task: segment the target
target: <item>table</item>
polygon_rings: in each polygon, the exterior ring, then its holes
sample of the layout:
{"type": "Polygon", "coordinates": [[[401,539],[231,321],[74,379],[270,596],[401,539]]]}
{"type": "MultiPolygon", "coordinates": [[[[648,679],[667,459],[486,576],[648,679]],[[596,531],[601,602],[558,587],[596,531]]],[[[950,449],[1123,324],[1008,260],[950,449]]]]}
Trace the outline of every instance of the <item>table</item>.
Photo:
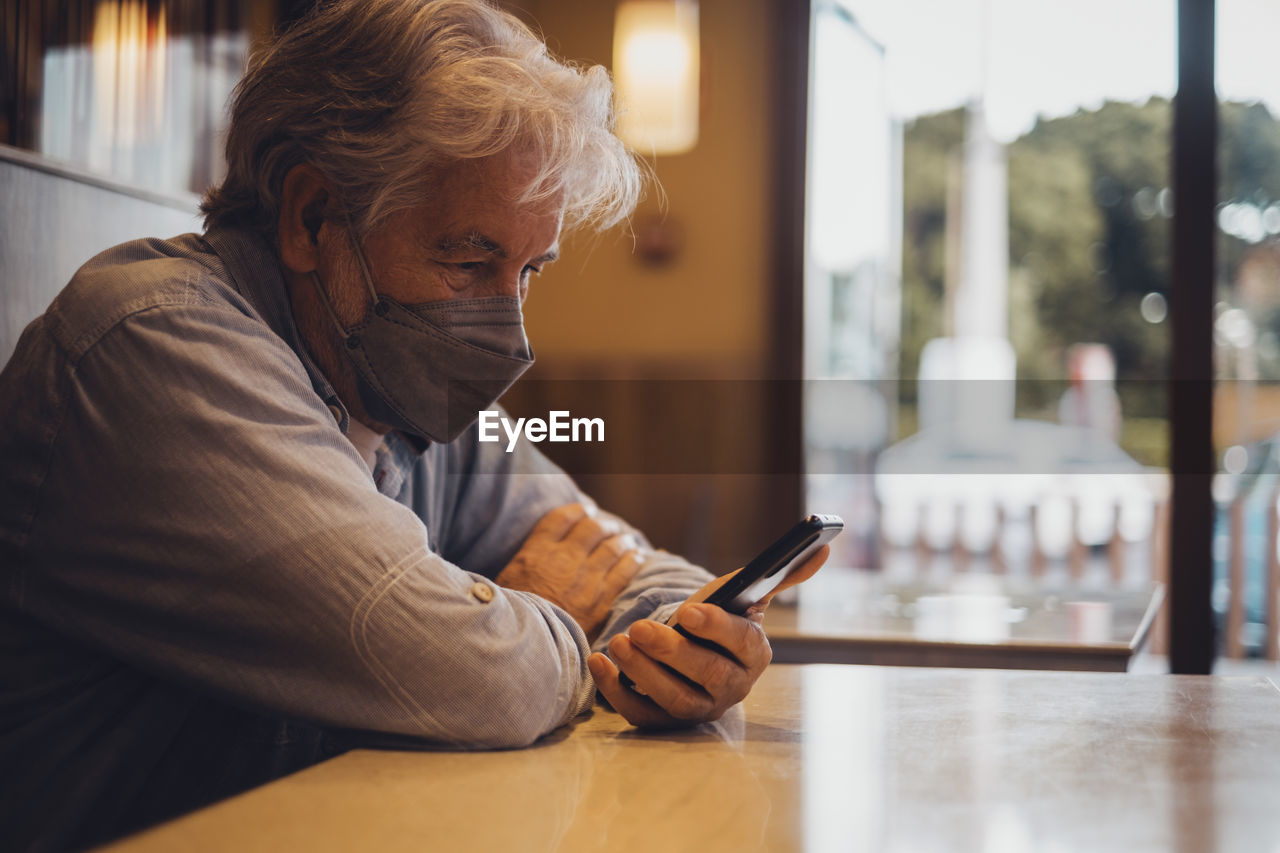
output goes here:
{"type": "Polygon", "coordinates": [[[773,605],[764,620],[777,663],[846,663],[878,665],[1105,671],[1124,671],[1146,642],[1164,598],[1164,587],[1156,582],[1126,589],[1094,589],[1068,585],[1045,587],[1042,580],[990,575],[961,575],[946,582],[888,581],[875,572],[839,567],[826,567],[799,589],[799,605],[773,605]],[[1089,614],[1106,615],[1102,623],[1088,625],[1089,614]]]}
{"type": "Polygon", "coordinates": [[[118,843],[113,851],[459,851],[860,851],[1273,851],[1280,847],[1280,690],[1263,678],[828,666],[772,666],[747,701],[719,724],[675,733],[640,734],[603,709],[525,750],[498,752],[354,752],[118,843]]]}

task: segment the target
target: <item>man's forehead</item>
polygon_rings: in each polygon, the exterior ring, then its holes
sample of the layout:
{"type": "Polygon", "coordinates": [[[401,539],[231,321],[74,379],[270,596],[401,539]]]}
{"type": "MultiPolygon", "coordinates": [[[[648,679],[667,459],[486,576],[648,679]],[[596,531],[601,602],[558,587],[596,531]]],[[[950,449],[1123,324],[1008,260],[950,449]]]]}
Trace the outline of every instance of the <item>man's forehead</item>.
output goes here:
{"type": "Polygon", "coordinates": [[[533,151],[520,148],[509,148],[483,157],[455,159],[435,163],[428,167],[424,175],[428,188],[443,191],[462,188],[502,197],[513,203],[523,196],[529,188],[544,178],[545,159],[533,151]]]}
{"type": "Polygon", "coordinates": [[[563,200],[560,196],[531,200],[524,199],[536,174],[526,159],[513,151],[488,157],[435,166],[425,186],[424,203],[414,209],[413,218],[417,241],[426,248],[447,254],[476,253],[504,257],[517,254],[540,254],[544,260],[556,256],[563,214],[563,200]]]}

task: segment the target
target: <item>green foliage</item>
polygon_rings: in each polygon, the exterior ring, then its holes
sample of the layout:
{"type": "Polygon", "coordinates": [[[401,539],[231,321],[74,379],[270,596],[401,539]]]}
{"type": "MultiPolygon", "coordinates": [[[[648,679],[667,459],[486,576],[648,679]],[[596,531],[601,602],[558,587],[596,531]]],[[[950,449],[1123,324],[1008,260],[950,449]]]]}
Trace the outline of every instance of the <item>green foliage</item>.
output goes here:
{"type": "Polygon", "coordinates": [[[1110,297],[1095,271],[1099,244],[1103,236],[1103,220],[1091,197],[1091,170],[1079,152],[1063,143],[1050,141],[1044,144],[1015,144],[1008,149],[1010,274],[1010,336],[1018,355],[1020,375],[1041,378],[1062,377],[1063,344],[1097,339],[1099,314],[1095,306],[1110,297]]]}
{"type": "MultiPolygon", "coordinates": [[[[1220,197],[1234,201],[1248,202],[1262,209],[1280,199],[1280,134],[1275,130],[1279,123],[1262,104],[1225,103],[1220,110],[1221,136],[1219,161],[1220,197]]],[[[1263,352],[1260,366],[1262,379],[1280,380],[1280,348],[1275,345],[1280,326],[1280,293],[1252,294],[1250,299],[1240,300],[1231,290],[1241,264],[1257,248],[1237,238],[1224,234],[1218,242],[1217,264],[1220,298],[1235,304],[1254,302],[1245,305],[1258,328],[1271,338],[1270,352],[1263,352]]],[[[1271,241],[1272,263],[1274,267],[1280,259],[1280,241],[1271,241]]]]}
{"type": "MultiPolygon", "coordinates": [[[[1168,372],[1168,325],[1144,322],[1138,307],[1145,293],[1168,293],[1172,199],[1169,184],[1172,109],[1168,99],[1152,98],[1144,104],[1107,102],[1097,109],[1041,121],[1009,147],[1010,337],[1018,357],[1020,379],[1054,379],[1066,376],[1065,350],[1076,342],[1101,342],[1112,348],[1120,379],[1164,380],[1168,372]]],[[[915,119],[905,129],[902,377],[914,377],[924,342],[944,333],[947,171],[958,180],[965,118],[961,109],[915,119]]],[[[1221,197],[1265,206],[1280,197],[1280,122],[1260,104],[1224,103],[1221,108],[1220,147],[1221,197]]],[[[1162,418],[1164,402],[1158,382],[1127,382],[1122,393],[1125,414],[1162,418]]],[[[1219,241],[1219,266],[1224,295],[1250,245],[1224,234],[1219,241]]],[[[1280,295],[1256,321],[1280,336],[1280,295]]]]}
{"type": "Polygon", "coordinates": [[[899,376],[912,379],[917,375],[919,354],[926,341],[944,334],[942,313],[945,289],[946,247],[945,240],[947,175],[952,154],[963,144],[964,110],[957,109],[919,119],[908,127],[903,141],[905,170],[903,181],[904,224],[903,291],[902,297],[903,335],[901,342],[902,363],[899,376]]]}
{"type": "Polygon", "coordinates": [[[1126,416],[1123,421],[1120,445],[1141,464],[1154,467],[1168,465],[1169,439],[1168,421],[1163,417],[1144,417],[1126,416]]]}
{"type": "Polygon", "coordinates": [[[1221,184],[1220,196],[1229,199],[1248,200],[1263,204],[1280,199],[1280,134],[1277,130],[1277,119],[1272,116],[1264,104],[1223,103],[1220,110],[1221,133],[1219,171],[1221,184]]]}

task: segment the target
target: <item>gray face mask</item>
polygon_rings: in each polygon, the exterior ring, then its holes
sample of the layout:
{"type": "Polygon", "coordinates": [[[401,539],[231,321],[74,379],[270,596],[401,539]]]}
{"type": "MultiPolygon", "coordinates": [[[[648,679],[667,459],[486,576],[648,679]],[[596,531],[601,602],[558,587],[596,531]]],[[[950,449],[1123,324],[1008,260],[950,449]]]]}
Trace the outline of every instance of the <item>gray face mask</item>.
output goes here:
{"type": "Polygon", "coordinates": [[[349,329],[342,326],[315,272],[311,276],[355,369],[360,400],[368,414],[383,424],[437,443],[449,443],[460,435],[533,364],[534,356],[525,334],[520,300],[514,297],[477,298],[405,305],[377,293],[362,249],[353,236],[352,241],[371,300],[361,322],[349,329]]]}

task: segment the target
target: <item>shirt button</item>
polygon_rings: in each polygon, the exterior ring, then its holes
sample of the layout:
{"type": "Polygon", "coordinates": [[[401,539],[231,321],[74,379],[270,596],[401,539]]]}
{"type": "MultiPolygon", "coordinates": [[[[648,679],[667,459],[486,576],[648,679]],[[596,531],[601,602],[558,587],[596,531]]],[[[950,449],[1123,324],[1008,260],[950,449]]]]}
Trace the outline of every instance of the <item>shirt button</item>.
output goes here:
{"type": "Polygon", "coordinates": [[[471,587],[470,591],[471,595],[483,603],[488,603],[492,601],[495,595],[493,588],[488,584],[481,582],[477,582],[471,587]]]}
{"type": "Polygon", "coordinates": [[[335,420],[335,422],[340,424],[342,419],[342,411],[337,405],[329,404],[328,408],[335,420]]]}

